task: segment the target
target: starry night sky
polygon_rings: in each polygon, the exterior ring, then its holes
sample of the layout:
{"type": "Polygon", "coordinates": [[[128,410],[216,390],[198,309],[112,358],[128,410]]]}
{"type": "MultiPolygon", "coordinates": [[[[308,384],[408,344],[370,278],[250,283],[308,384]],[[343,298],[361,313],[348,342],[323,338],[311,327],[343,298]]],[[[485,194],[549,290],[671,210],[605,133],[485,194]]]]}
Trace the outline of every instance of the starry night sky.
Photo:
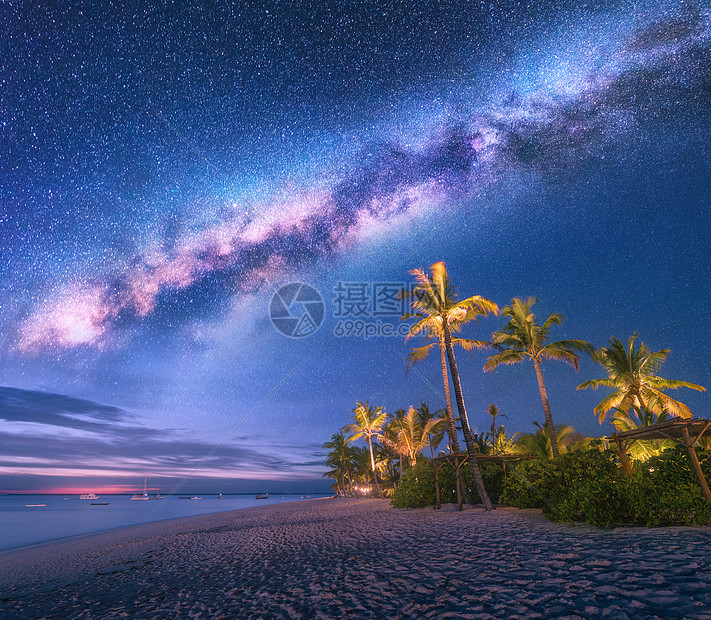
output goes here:
{"type": "MultiPolygon", "coordinates": [[[[192,472],[184,488],[205,491],[325,489],[322,443],[349,421],[351,409],[362,399],[392,411],[425,401],[435,410],[444,404],[437,355],[405,374],[405,355],[417,342],[395,337],[338,337],[338,283],[409,283],[408,270],[444,260],[461,295],[481,294],[504,306],[513,296],[537,296],[537,316],[561,311],[567,319],[553,338],[584,338],[601,347],[611,335],[625,341],[635,330],[652,349],[672,348],[661,375],[711,386],[707,353],[711,335],[711,14],[708,4],[693,2],[597,3],[450,2],[252,2],[220,3],[56,3],[55,9],[21,1],[0,3],[0,122],[0,490],[128,490],[141,487],[143,475],[164,492],[192,472]],[[275,290],[290,282],[308,282],[325,298],[325,320],[309,338],[286,338],[271,325],[268,308],[275,290]]],[[[459,363],[472,427],[487,429],[486,404],[497,402],[510,430],[530,431],[543,417],[533,369],[526,364],[483,374],[484,354],[459,353],[459,363]]],[[[604,372],[587,359],[578,373],[561,363],[543,365],[554,419],[592,436],[606,434],[591,411],[604,392],[575,392],[575,386],[604,372]]],[[[675,393],[696,415],[709,417],[709,395],[686,390],[675,393]]],[[[483,340],[504,321],[487,317],[464,333],[483,340]]],[[[398,326],[394,316],[362,318],[398,326]]]]}

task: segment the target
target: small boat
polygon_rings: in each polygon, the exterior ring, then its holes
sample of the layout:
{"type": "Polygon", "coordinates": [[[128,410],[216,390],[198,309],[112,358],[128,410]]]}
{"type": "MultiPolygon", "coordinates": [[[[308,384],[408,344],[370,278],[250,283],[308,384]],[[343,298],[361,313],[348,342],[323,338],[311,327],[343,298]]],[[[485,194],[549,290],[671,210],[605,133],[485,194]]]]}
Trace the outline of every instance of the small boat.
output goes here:
{"type": "Polygon", "coordinates": [[[89,494],[84,494],[80,495],[80,499],[83,500],[92,500],[99,499],[100,496],[97,495],[93,493],[87,493],[89,494]]]}
{"type": "Polygon", "coordinates": [[[100,506],[109,505],[109,502],[101,503],[97,503],[93,502],[89,504],[93,506],[100,506]]]}
{"type": "Polygon", "coordinates": [[[179,496],[179,499],[193,499],[189,496],[179,496]]]}
{"type": "Polygon", "coordinates": [[[255,499],[267,499],[269,498],[269,494],[267,493],[263,493],[265,494],[257,494],[255,495],[255,499]]]}
{"type": "Polygon", "coordinates": [[[221,493],[220,493],[217,498],[218,499],[226,499],[226,497],[221,493]]]}
{"type": "Polygon", "coordinates": [[[24,506],[29,507],[44,507],[48,505],[45,503],[43,504],[27,504],[24,506]]]}
{"type": "Polygon", "coordinates": [[[164,496],[158,494],[152,499],[157,500],[164,499],[164,496]]]}
{"type": "Polygon", "coordinates": [[[201,500],[204,498],[200,497],[194,496],[189,499],[193,500],[201,500]]]}
{"type": "Polygon", "coordinates": [[[147,477],[148,476],[144,477],[144,490],[143,494],[135,494],[129,499],[132,501],[147,501],[151,499],[147,493],[147,477]]]}

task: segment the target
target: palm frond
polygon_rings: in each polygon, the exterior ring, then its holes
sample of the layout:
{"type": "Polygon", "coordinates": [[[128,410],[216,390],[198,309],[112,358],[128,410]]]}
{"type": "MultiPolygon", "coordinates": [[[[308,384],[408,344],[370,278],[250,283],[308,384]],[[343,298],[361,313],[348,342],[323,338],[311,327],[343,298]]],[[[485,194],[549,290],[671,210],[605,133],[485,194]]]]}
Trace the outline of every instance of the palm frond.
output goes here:
{"type": "Polygon", "coordinates": [[[432,347],[438,346],[437,343],[431,343],[431,344],[420,347],[413,348],[408,354],[407,359],[407,363],[406,372],[408,372],[412,365],[420,362],[426,358],[431,351],[432,347]]]}
{"type": "Polygon", "coordinates": [[[471,353],[474,350],[483,350],[490,349],[494,347],[493,343],[486,341],[453,337],[452,339],[452,343],[461,347],[465,350],[471,353]]]}
{"type": "Polygon", "coordinates": [[[647,377],[647,384],[657,389],[678,389],[683,387],[702,392],[707,390],[706,388],[697,384],[678,380],[670,380],[659,377],[647,377]]]}
{"type": "Polygon", "coordinates": [[[501,365],[510,365],[523,361],[527,355],[524,351],[509,349],[507,349],[490,356],[487,360],[484,366],[484,372],[490,372],[501,365]]]}
{"type": "Polygon", "coordinates": [[[630,398],[629,394],[625,391],[620,389],[605,397],[593,410],[599,417],[600,425],[604,420],[607,413],[613,409],[618,408],[623,408],[623,403],[630,398]]]}

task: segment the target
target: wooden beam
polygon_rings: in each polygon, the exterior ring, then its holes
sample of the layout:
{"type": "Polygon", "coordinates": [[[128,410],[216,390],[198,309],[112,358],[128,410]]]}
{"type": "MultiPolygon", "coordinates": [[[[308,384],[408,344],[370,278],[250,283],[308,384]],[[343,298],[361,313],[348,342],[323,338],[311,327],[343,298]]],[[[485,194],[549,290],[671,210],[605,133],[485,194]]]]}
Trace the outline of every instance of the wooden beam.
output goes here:
{"type": "Polygon", "coordinates": [[[701,488],[702,493],[708,502],[711,503],[711,494],[696,454],[687,429],[685,426],[682,430],[683,436],[688,455],[697,480],[701,488]]]}
{"type": "Polygon", "coordinates": [[[702,437],[705,433],[707,429],[711,426],[711,421],[709,421],[701,432],[696,438],[693,442],[694,443],[691,445],[695,447],[698,442],[702,437]]]}

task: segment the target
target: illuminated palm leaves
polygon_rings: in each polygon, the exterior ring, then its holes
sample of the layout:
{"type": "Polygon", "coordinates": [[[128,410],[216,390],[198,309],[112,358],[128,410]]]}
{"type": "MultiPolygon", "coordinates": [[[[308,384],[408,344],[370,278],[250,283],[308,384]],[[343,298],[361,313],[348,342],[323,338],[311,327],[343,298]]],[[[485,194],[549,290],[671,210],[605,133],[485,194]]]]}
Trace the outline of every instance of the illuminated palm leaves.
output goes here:
{"type": "Polygon", "coordinates": [[[635,406],[644,412],[657,413],[667,411],[670,415],[685,418],[691,417],[692,413],[686,405],[665,394],[662,390],[675,389],[684,387],[698,391],[705,391],[704,387],[689,382],[665,379],[654,374],[661,368],[669,353],[669,349],[652,352],[642,341],[635,349],[635,339],[639,336],[635,333],[630,337],[626,346],[614,337],[609,340],[610,345],[597,350],[593,357],[607,372],[608,378],[590,380],[578,385],[577,390],[605,387],[614,389],[614,392],[602,400],[594,409],[602,424],[610,410],[628,411],[635,406]]]}
{"type": "MultiPolygon", "coordinates": [[[[491,509],[492,505],[486,491],[476,459],[477,451],[469,425],[452,343],[452,332],[457,331],[462,324],[488,314],[498,314],[498,306],[493,302],[478,295],[459,301],[449,278],[445,264],[440,261],[430,266],[430,274],[425,273],[422,269],[416,269],[409,272],[415,277],[416,285],[413,291],[403,294],[410,302],[413,313],[405,317],[415,317],[419,319],[411,328],[410,335],[422,334],[426,336],[437,337],[444,346],[442,357],[446,356],[453,385],[465,442],[470,456],[469,461],[477,489],[486,509],[491,509]]],[[[453,443],[457,438],[450,405],[447,412],[448,424],[453,443]]],[[[445,380],[445,390],[448,390],[448,380],[445,380]]]]}
{"type": "Polygon", "coordinates": [[[371,407],[367,401],[364,403],[357,403],[356,407],[353,411],[354,417],[354,423],[343,428],[342,432],[350,433],[347,441],[353,441],[364,438],[368,445],[370,454],[371,466],[374,482],[378,496],[382,495],[381,494],[376,472],[376,465],[373,447],[373,440],[378,438],[387,420],[387,416],[382,407],[371,407]]]}
{"type": "Polygon", "coordinates": [[[543,358],[566,362],[578,370],[579,366],[579,352],[593,353],[594,347],[584,340],[564,340],[547,343],[551,327],[562,323],[563,316],[557,313],[551,314],[542,324],[538,323],[531,309],[536,302],[536,298],[530,297],[525,301],[519,298],[513,298],[511,305],[503,308],[502,315],[508,317],[509,321],[503,329],[492,333],[492,341],[501,350],[488,358],[484,367],[484,371],[492,371],[501,365],[509,365],[529,359],[533,362],[539,387],[540,395],[553,455],[558,456],[559,448],[540,363],[543,358]]]}
{"type": "Polygon", "coordinates": [[[422,425],[418,411],[411,405],[402,420],[393,423],[391,427],[394,432],[395,440],[383,436],[382,441],[390,448],[407,457],[410,466],[414,466],[419,453],[430,445],[432,435],[436,434],[437,430],[443,423],[444,419],[431,418],[422,425]]]}

